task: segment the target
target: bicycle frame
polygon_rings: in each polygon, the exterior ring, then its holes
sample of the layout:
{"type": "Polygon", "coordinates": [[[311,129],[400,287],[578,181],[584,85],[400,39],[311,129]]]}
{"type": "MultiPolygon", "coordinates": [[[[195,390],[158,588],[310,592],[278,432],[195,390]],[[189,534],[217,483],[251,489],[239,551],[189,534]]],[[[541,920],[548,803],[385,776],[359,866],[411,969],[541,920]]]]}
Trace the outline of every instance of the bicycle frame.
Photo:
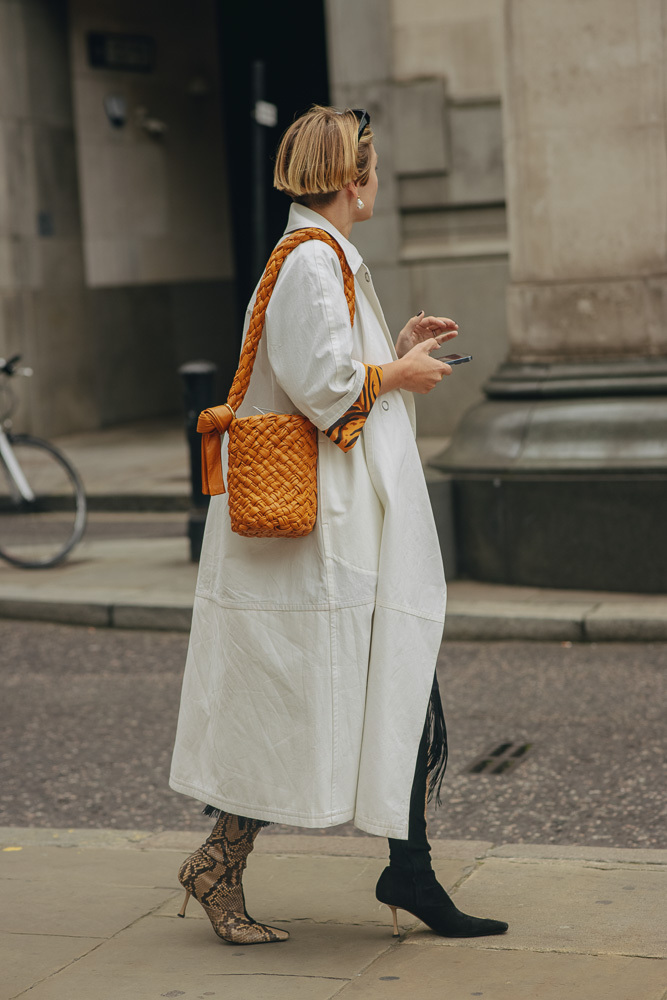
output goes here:
{"type": "Polygon", "coordinates": [[[16,458],[7,434],[4,429],[0,426],[0,457],[9,475],[10,481],[10,486],[14,487],[15,492],[19,494],[27,502],[34,502],[35,496],[16,458]]]}

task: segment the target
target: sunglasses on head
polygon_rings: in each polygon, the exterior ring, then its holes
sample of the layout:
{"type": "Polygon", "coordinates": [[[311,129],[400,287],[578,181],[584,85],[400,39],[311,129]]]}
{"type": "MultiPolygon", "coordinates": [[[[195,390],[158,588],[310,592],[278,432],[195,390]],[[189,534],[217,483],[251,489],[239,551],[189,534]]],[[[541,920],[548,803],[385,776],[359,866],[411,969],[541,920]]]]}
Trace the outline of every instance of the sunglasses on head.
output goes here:
{"type": "Polygon", "coordinates": [[[359,121],[358,136],[358,141],[360,140],[364,131],[370,124],[370,114],[364,109],[351,109],[359,121]]]}

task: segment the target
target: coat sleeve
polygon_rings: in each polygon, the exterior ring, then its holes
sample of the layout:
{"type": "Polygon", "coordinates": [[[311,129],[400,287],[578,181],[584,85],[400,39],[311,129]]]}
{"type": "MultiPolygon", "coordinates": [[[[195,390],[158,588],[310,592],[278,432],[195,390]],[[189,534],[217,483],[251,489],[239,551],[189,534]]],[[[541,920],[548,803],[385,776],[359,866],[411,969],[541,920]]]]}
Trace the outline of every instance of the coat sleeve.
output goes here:
{"type": "MultiPolygon", "coordinates": [[[[323,432],[331,431],[330,436],[344,450],[349,450],[357,439],[377,392],[368,394],[369,370],[377,373],[379,369],[352,358],[353,339],[340,265],[335,252],[323,243],[314,240],[297,247],[284,262],[267,310],[265,331],[269,361],[279,385],[299,409],[323,432]],[[343,434],[341,422],[351,412],[355,433],[343,434]]],[[[371,378],[371,390],[380,380],[371,378]]]]}

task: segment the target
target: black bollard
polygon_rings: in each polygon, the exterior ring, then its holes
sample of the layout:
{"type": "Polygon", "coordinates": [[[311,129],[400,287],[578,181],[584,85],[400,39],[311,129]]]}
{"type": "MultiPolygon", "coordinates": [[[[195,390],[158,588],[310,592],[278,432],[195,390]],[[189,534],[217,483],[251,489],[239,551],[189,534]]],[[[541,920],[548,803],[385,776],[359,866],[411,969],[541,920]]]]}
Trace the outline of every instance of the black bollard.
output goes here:
{"type": "Polygon", "coordinates": [[[206,518],[210,497],[202,493],[201,435],[196,430],[199,415],[201,411],[216,404],[215,389],[217,364],[206,360],[198,360],[185,363],[179,367],[178,372],[183,380],[186,420],[186,433],[190,455],[191,489],[191,503],[188,520],[188,532],[191,560],[195,562],[199,561],[201,550],[206,518]]]}

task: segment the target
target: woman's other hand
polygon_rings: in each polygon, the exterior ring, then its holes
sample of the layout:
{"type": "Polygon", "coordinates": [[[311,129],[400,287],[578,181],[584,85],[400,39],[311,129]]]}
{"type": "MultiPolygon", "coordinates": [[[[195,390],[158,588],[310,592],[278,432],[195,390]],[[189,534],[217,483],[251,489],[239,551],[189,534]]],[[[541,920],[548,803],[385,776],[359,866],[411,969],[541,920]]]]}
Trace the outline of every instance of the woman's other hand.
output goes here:
{"type": "Polygon", "coordinates": [[[395,345],[398,358],[401,358],[417,345],[434,338],[439,345],[457,336],[458,332],[458,326],[455,321],[444,317],[425,316],[423,311],[411,318],[399,334],[395,345]]]}
{"type": "Polygon", "coordinates": [[[417,344],[398,360],[382,366],[382,379],[380,394],[399,388],[422,394],[430,392],[444,377],[452,372],[451,366],[431,356],[431,352],[440,346],[438,338],[433,337],[417,344]]]}

